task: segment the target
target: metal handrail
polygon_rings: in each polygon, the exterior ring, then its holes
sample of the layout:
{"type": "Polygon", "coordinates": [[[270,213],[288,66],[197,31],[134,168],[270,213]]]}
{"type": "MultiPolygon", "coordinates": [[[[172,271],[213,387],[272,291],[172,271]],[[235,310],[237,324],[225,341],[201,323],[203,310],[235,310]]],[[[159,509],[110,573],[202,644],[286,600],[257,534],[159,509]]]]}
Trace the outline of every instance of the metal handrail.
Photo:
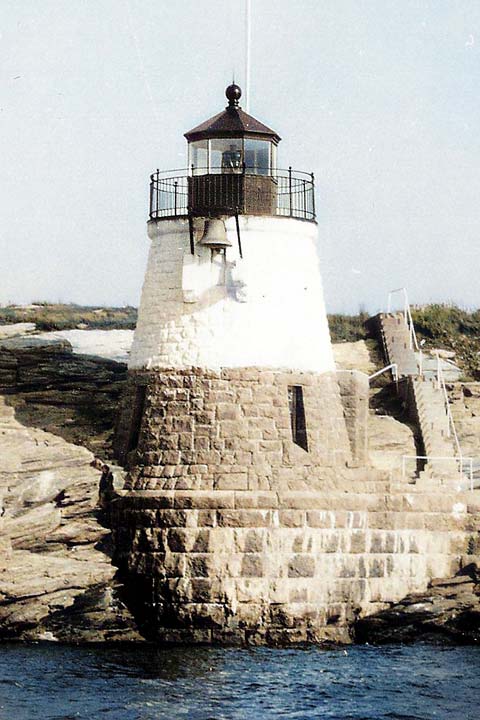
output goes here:
{"type": "Polygon", "coordinates": [[[463,457],[462,452],[454,422],[450,409],[450,405],[444,377],[440,362],[440,357],[438,351],[435,352],[437,360],[437,388],[443,392],[445,408],[447,417],[447,436],[451,438],[451,433],[453,433],[456,449],[461,461],[463,457]]]}
{"type": "Polygon", "coordinates": [[[392,369],[393,380],[398,384],[398,367],[397,363],[391,363],[369,376],[368,377],[369,381],[382,374],[392,369]]]}
{"type": "Polygon", "coordinates": [[[410,349],[415,348],[419,352],[421,352],[417,339],[408,299],[407,291],[405,287],[402,287],[389,291],[387,303],[387,313],[391,313],[391,302],[392,296],[396,293],[402,292],[404,297],[404,307],[403,309],[404,321],[409,331],[410,349]]]}
{"type": "Polygon", "coordinates": [[[237,168],[210,168],[193,166],[185,170],[164,171],[156,170],[150,177],[150,200],[149,217],[153,220],[188,216],[190,214],[207,215],[216,207],[222,212],[237,214],[264,214],[315,221],[315,189],[313,173],[292,170],[269,169],[261,173],[257,167],[242,165],[237,168]],[[251,178],[257,181],[252,183],[251,178]]]}
{"type": "Polygon", "coordinates": [[[274,176],[288,177],[291,173],[292,179],[303,179],[311,181],[315,180],[314,173],[296,170],[291,167],[285,168],[273,168],[265,169],[265,172],[258,172],[258,165],[250,165],[242,164],[237,168],[228,168],[228,171],[223,170],[221,165],[208,167],[192,165],[189,167],[165,170],[156,169],[152,173],[150,177],[156,176],[160,177],[183,176],[192,176],[192,174],[244,174],[255,175],[263,177],[276,177],[274,176]]]}

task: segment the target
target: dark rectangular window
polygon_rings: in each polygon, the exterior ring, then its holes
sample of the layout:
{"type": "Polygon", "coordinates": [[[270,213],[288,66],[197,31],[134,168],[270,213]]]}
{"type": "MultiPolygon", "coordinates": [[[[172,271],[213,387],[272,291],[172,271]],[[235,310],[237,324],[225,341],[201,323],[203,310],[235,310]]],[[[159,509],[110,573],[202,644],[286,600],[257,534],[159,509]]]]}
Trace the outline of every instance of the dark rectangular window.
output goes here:
{"type": "Polygon", "coordinates": [[[142,419],[145,404],[146,392],[146,385],[138,385],[136,391],[131,418],[129,442],[128,443],[127,453],[137,448],[140,434],[142,419]]]}
{"type": "Polygon", "coordinates": [[[288,386],[288,396],[290,417],[293,442],[300,446],[306,451],[308,451],[308,447],[306,425],[303,392],[303,386],[288,386]]]}

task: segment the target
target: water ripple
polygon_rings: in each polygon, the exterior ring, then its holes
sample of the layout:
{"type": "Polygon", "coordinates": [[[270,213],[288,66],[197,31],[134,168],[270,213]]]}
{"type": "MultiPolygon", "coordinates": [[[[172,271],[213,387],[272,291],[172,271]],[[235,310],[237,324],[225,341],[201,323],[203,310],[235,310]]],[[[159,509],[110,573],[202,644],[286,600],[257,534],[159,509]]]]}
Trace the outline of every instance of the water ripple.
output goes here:
{"type": "Polygon", "coordinates": [[[0,649],[0,720],[92,720],[97,717],[111,720],[317,720],[477,720],[478,696],[480,689],[480,648],[443,648],[423,646],[352,647],[348,651],[311,648],[298,650],[191,648],[165,649],[135,646],[109,647],[83,647],[2,645],[0,649]]]}

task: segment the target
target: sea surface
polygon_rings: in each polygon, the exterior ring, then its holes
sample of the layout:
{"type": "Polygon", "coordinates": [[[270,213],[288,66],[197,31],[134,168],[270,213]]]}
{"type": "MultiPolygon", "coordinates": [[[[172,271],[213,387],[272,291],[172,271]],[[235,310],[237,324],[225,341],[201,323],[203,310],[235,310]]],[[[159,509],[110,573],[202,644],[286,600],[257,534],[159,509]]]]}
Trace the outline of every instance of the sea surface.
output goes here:
{"type": "Polygon", "coordinates": [[[184,718],[190,720],[251,720],[328,718],[366,720],[395,719],[478,720],[480,716],[480,647],[445,648],[422,645],[374,647],[360,646],[325,651],[317,648],[276,650],[264,649],[157,648],[133,646],[111,647],[77,647],[48,645],[0,645],[0,720],[69,720],[79,718],[91,720],[143,720],[184,718]]]}

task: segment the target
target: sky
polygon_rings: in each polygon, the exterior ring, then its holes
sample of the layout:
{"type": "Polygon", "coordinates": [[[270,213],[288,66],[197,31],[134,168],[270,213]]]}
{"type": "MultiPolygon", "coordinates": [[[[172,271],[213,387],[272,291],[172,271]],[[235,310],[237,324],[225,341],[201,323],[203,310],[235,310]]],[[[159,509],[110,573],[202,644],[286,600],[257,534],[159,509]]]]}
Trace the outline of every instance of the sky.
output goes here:
{"type": "MultiPolygon", "coordinates": [[[[252,0],[252,30],[250,113],[280,133],[279,166],[315,172],[321,260],[327,309],[331,312],[378,311],[384,307],[389,289],[406,286],[412,303],[453,302],[469,309],[480,306],[480,1],[470,0],[252,0]]],[[[0,303],[27,303],[41,300],[113,305],[138,304],[150,245],[146,233],[149,173],[154,170],[186,167],[184,132],[225,108],[224,89],[233,79],[245,86],[244,0],[0,0],[0,303]]]]}

